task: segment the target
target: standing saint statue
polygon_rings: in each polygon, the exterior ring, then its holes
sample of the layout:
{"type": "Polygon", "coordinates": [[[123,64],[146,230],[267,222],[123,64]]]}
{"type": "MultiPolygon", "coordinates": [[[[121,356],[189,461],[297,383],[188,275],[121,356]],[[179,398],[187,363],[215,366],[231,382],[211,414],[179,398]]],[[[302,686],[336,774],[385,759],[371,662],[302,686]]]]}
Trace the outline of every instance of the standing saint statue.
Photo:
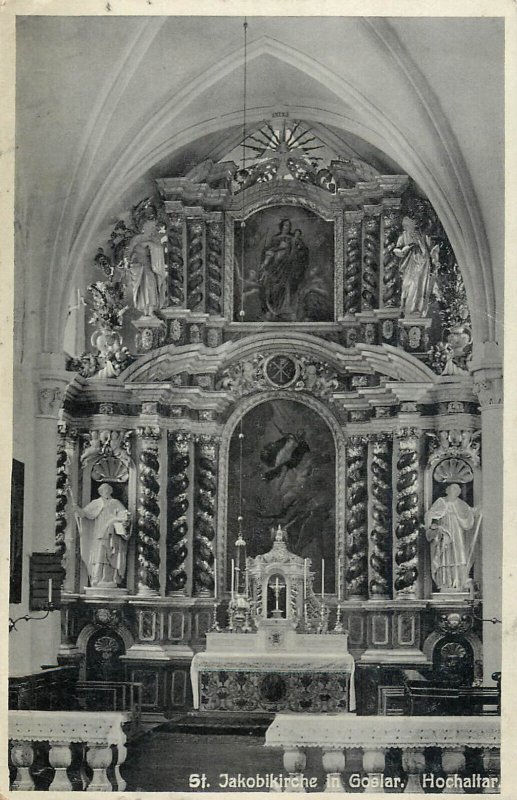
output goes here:
{"type": "Polygon", "coordinates": [[[475,520],[475,510],[460,498],[461,490],[459,484],[449,484],[446,489],[446,496],[437,499],[426,513],[424,520],[426,529],[426,535],[431,547],[431,571],[433,579],[440,590],[464,591],[467,587],[475,538],[467,545],[465,534],[473,528],[475,520]]]}
{"type": "Polygon", "coordinates": [[[439,245],[433,245],[430,237],[419,230],[415,221],[406,215],[401,222],[403,230],[393,251],[396,256],[401,259],[401,306],[404,317],[418,316],[423,318],[427,313],[434,281],[431,267],[439,265],[438,257],[439,245]]]}
{"type": "Polygon", "coordinates": [[[112,497],[113,488],[108,484],[104,483],[99,486],[99,497],[93,500],[82,509],[75,504],[74,511],[77,519],[80,536],[81,556],[86,566],[91,587],[108,588],[116,588],[125,580],[127,545],[130,534],[129,529],[130,514],[120,501],[112,497]]]}
{"type": "Polygon", "coordinates": [[[150,317],[165,304],[166,274],[166,268],[163,241],[164,237],[160,234],[155,220],[147,219],[142,226],[142,232],[138,234],[131,240],[126,256],[132,281],[133,301],[134,307],[145,315],[150,317]]]}

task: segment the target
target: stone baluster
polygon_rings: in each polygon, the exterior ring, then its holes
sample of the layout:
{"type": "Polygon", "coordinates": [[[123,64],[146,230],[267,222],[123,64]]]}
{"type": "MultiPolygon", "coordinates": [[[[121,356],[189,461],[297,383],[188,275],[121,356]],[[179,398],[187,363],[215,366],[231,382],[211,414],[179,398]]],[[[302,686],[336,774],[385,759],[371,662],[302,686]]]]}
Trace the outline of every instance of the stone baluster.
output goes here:
{"type": "Polygon", "coordinates": [[[35,787],[34,782],[29,770],[34,760],[33,743],[25,741],[12,741],[10,755],[12,764],[16,769],[16,774],[12,784],[12,790],[17,791],[33,791],[35,787]]]}
{"type": "Polygon", "coordinates": [[[370,596],[378,599],[389,598],[391,593],[392,553],[392,456],[391,436],[384,434],[377,434],[372,441],[371,467],[370,471],[372,504],[370,541],[371,545],[370,554],[370,580],[369,584],[370,596]]]}
{"type": "Polygon", "coordinates": [[[197,438],[196,459],[196,474],[197,488],[195,498],[196,504],[194,518],[194,594],[201,595],[214,592],[214,551],[217,479],[217,445],[215,437],[203,434],[197,438]]]}
{"type": "Polygon", "coordinates": [[[93,771],[92,779],[86,791],[112,791],[112,785],[107,776],[107,769],[111,766],[113,759],[112,747],[108,744],[104,743],[102,744],[89,744],[86,753],[87,763],[93,771]]]}
{"type": "Polygon", "coordinates": [[[380,244],[379,221],[378,217],[367,216],[364,220],[363,225],[363,262],[362,285],[362,310],[368,310],[378,307],[379,281],[379,265],[380,257],[379,248],[380,244]]]}
{"type": "Polygon", "coordinates": [[[159,573],[160,563],[160,553],[159,549],[160,529],[159,521],[160,511],[158,500],[159,486],[158,478],[159,472],[158,441],[161,434],[158,428],[145,427],[138,430],[138,435],[143,438],[139,456],[138,519],[137,563],[138,569],[138,594],[145,595],[157,595],[160,587],[159,573]]]}
{"type": "Polygon", "coordinates": [[[403,751],[402,760],[402,764],[407,776],[407,783],[405,789],[405,793],[425,793],[422,787],[420,777],[425,770],[425,756],[423,751],[418,749],[408,749],[403,751]]]}
{"type": "MultiPolygon", "coordinates": [[[[444,748],[442,751],[442,768],[446,777],[458,775],[464,776],[466,762],[464,750],[455,748],[444,748]]],[[[447,785],[446,788],[447,793],[458,793],[463,794],[464,790],[459,786],[451,786],[447,785]]]]}
{"type": "MultiPolygon", "coordinates": [[[[500,775],[500,753],[499,749],[488,747],[484,749],[482,757],[483,768],[487,777],[496,778],[500,775]]],[[[487,787],[482,790],[482,793],[492,794],[493,793],[499,793],[500,789],[497,785],[487,787]]]]}
{"type": "Polygon", "coordinates": [[[222,268],[223,246],[223,236],[222,223],[217,221],[211,221],[207,223],[206,236],[206,249],[207,253],[206,258],[207,262],[206,269],[206,284],[207,310],[209,314],[216,315],[221,315],[222,311],[222,268]]]}
{"type": "Polygon", "coordinates": [[[204,252],[204,223],[200,220],[189,220],[187,227],[187,259],[188,263],[187,276],[187,305],[190,310],[202,311],[204,304],[204,278],[203,274],[204,252]]]}
{"type": "Polygon", "coordinates": [[[188,556],[189,512],[191,490],[190,471],[191,459],[190,455],[191,445],[191,434],[177,431],[170,434],[171,450],[169,464],[169,485],[171,492],[168,514],[169,526],[167,540],[167,572],[166,589],[167,593],[184,591],[188,580],[186,561],[188,556]]]}
{"type": "Polygon", "coordinates": [[[172,307],[184,307],[185,303],[185,281],[184,258],[183,248],[184,242],[184,220],[182,216],[177,214],[169,214],[169,220],[168,243],[168,261],[169,265],[168,276],[168,305],[172,307]]]}
{"type": "Polygon", "coordinates": [[[303,773],[306,767],[306,754],[300,749],[293,748],[293,749],[284,750],[283,757],[284,768],[288,773],[288,778],[286,781],[285,791],[296,792],[306,792],[303,783],[303,773]]]}
{"type": "Polygon", "coordinates": [[[348,512],[346,527],[346,554],[347,558],[346,579],[349,597],[365,598],[367,594],[368,570],[367,556],[368,542],[367,519],[367,446],[368,440],[366,436],[353,436],[348,440],[346,469],[347,491],[346,503],[348,512]]]}
{"type": "Polygon", "coordinates": [[[394,307],[398,306],[400,295],[399,262],[393,251],[394,251],[400,231],[400,215],[397,211],[390,209],[385,209],[383,213],[383,272],[382,305],[386,308],[394,307]]]}
{"type": "Polygon", "coordinates": [[[368,787],[367,791],[370,793],[383,793],[382,786],[386,760],[385,751],[377,749],[363,750],[363,769],[368,779],[368,787]]]}
{"type": "Polygon", "coordinates": [[[343,783],[342,776],[345,769],[345,754],[343,750],[338,750],[333,749],[329,750],[323,750],[322,757],[322,764],[326,774],[325,792],[344,792],[345,788],[343,783]]]}
{"type": "Polygon", "coordinates": [[[343,302],[345,314],[350,315],[360,312],[361,271],[361,232],[360,215],[356,212],[345,212],[346,236],[345,256],[344,279],[344,293],[343,302]]]}
{"type": "Polygon", "coordinates": [[[420,491],[419,458],[418,450],[419,446],[418,434],[415,428],[408,428],[398,431],[399,451],[397,463],[397,498],[396,509],[398,518],[395,531],[396,539],[395,561],[396,571],[394,587],[398,597],[416,597],[416,583],[418,576],[418,540],[422,527],[420,516],[420,491]]]}
{"type": "Polygon", "coordinates": [[[55,769],[54,777],[48,791],[72,791],[73,787],[67,773],[67,768],[71,766],[72,758],[70,743],[65,741],[50,741],[49,760],[50,765],[55,769]]]}
{"type": "Polygon", "coordinates": [[[125,791],[127,783],[122,776],[120,772],[120,768],[124,763],[126,759],[127,755],[127,748],[124,743],[119,743],[116,746],[117,753],[116,754],[116,763],[114,768],[116,784],[118,784],[113,788],[121,792],[125,791]]]}

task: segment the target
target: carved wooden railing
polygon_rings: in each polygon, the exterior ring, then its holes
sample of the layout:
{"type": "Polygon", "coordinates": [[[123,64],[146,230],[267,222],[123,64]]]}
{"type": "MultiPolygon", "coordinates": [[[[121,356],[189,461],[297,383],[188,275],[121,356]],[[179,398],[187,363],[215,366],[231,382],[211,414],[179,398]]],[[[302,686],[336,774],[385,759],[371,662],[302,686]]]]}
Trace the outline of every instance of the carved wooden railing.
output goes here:
{"type": "Polygon", "coordinates": [[[130,714],[119,712],[87,712],[9,711],[8,725],[10,765],[13,769],[12,790],[33,790],[43,787],[36,785],[35,756],[40,756],[42,743],[48,745],[48,764],[41,770],[50,773],[50,785],[44,787],[54,791],[70,791],[74,789],[93,791],[125,791],[126,784],[120,773],[120,768],[126,757],[126,735],[124,727],[130,720],[130,714]]]}
{"type": "Polygon", "coordinates": [[[498,793],[500,770],[500,718],[493,716],[431,717],[414,716],[410,717],[358,717],[352,714],[323,715],[283,714],[277,716],[266,732],[266,747],[282,749],[284,767],[288,775],[279,777],[279,789],[290,791],[322,790],[333,792],[365,790],[371,792],[391,791],[421,793],[428,791],[498,793]],[[316,776],[306,771],[307,756],[310,751],[317,751],[311,762],[321,756],[321,764],[326,776],[323,786],[316,776]]]}
{"type": "Polygon", "coordinates": [[[44,669],[37,673],[9,678],[9,708],[15,710],[31,709],[38,710],[71,710],[76,707],[75,692],[79,669],[75,666],[61,666],[44,669]]]}

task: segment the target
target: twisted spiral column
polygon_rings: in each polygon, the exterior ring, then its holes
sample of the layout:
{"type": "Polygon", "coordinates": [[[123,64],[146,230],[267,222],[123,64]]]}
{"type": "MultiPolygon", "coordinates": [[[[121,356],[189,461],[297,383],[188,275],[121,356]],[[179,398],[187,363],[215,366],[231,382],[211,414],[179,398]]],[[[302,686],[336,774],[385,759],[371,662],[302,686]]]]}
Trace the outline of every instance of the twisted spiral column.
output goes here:
{"type": "Polygon", "coordinates": [[[348,442],[346,465],[347,495],[346,550],[347,564],[345,574],[349,597],[367,597],[368,570],[367,555],[368,543],[367,520],[367,446],[368,440],[366,436],[351,436],[348,442]]]}
{"type": "Polygon", "coordinates": [[[391,595],[392,527],[392,501],[391,480],[392,448],[391,437],[386,434],[379,434],[373,439],[371,447],[371,486],[372,508],[371,516],[372,524],[370,535],[371,548],[370,553],[370,560],[371,575],[369,584],[370,596],[378,598],[387,598],[391,595]]]}
{"type": "Polygon", "coordinates": [[[207,236],[206,240],[207,258],[207,280],[206,284],[207,310],[209,314],[220,315],[222,312],[222,266],[223,244],[223,235],[222,224],[218,222],[210,222],[207,226],[207,236]]]}
{"type": "Polygon", "coordinates": [[[169,278],[168,283],[168,304],[171,306],[179,307],[184,305],[185,298],[184,283],[184,267],[183,244],[184,231],[183,230],[183,218],[179,215],[170,215],[169,220],[168,245],[169,278]]]}
{"type": "Polygon", "coordinates": [[[158,442],[162,432],[157,428],[143,428],[138,430],[138,434],[142,439],[141,450],[139,454],[137,524],[138,531],[137,554],[138,594],[158,594],[160,586],[159,574],[160,562],[160,553],[159,549],[160,529],[159,523],[160,509],[158,500],[159,488],[159,471],[158,442]]]}
{"type": "Polygon", "coordinates": [[[395,307],[399,304],[400,296],[399,262],[393,251],[394,251],[400,230],[400,220],[399,216],[396,212],[390,211],[383,214],[383,278],[382,301],[384,307],[395,307]]]}
{"type": "Polygon", "coordinates": [[[214,549],[217,482],[217,445],[215,437],[203,434],[197,438],[196,457],[196,483],[193,548],[194,552],[194,567],[193,580],[194,594],[205,594],[214,592],[214,549]]]}
{"type": "Polygon", "coordinates": [[[398,434],[399,442],[399,451],[397,463],[397,498],[396,509],[397,513],[395,563],[395,575],[394,588],[399,596],[414,596],[416,591],[415,585],[418,575],[418,540],[422,527],[420,520],[419,497],[419,442],[417,433],[415,429],[410,428],[401,430],[398,434]]]}
{"type": "Polygon", "coordinates": [[[344,310],[346,314],[354,314],[360,311],[361,272],[361,228],[359,223],[350,223],[346,230],[346,253],[344,273],[344,310]]]}
{"type": "Polygon", "coordinates": [[[188,578],[186,564],[188,553],[188,540],[189,526],[187,514],[190,504],[190,485],[189,470],[191,461],[190,454],[190,435],[182,432],[174,432],[170,434],[171,449],[169,463],[169,485],[172,495],[168,510],[167,560],[166,593],[184,591],[188,578]]]}
{"type": "Polygon", "coordinates": [[[379,259],[380,257],[379,251],[380,243],[379,219],[375,217],[366,217],[363,223],[364,236],[363,239],[363,263],[362,286],[362,309],[374,309],[378,304],[379,259]]]}
{"type": "Polygon", "coordinates": [[[204,226],[201,221],[191,221],[188,225],[188,244],[187,257],[188,261],[187,280],[187,300],[188,308],[192,310],[201,310],[203,303],[204,296],[203,257],[203,240],[204,226]]]}
{"type": "Polygon", "coordinates": [[[69,460],[66,448],[65,432],[60,432],[58,437],[56,467],[56,502],[55,525],[55,551],[63,560],[66,552],[66,545],[65,534],[67,526],[67,516],[66,509],[68,501],[69,480],[68,467],[69,460]]]}

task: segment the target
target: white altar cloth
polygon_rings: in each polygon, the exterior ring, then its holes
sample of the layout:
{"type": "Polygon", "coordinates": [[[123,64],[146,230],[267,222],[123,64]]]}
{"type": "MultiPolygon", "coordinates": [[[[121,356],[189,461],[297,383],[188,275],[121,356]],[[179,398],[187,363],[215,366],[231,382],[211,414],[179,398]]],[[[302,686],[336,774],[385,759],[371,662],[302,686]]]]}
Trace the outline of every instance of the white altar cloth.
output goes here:
{"type": "Polygon", "coordinates": [[[349,710],[355,710],[354,667],[354,659],[347,651],[339,654],[321,652],[299,653],[275,652],[256,652],[242,653],[230,652],[226,649],[217,651],[212,650],[197,653],[191,663],[191,678],[194,708],[198,709],[200,704],[199,687],[199,673],[204,672],[231,671],[275,673],[310,672],[319,673],[346,673],[350,674],[349,687],[349,710]]]}

